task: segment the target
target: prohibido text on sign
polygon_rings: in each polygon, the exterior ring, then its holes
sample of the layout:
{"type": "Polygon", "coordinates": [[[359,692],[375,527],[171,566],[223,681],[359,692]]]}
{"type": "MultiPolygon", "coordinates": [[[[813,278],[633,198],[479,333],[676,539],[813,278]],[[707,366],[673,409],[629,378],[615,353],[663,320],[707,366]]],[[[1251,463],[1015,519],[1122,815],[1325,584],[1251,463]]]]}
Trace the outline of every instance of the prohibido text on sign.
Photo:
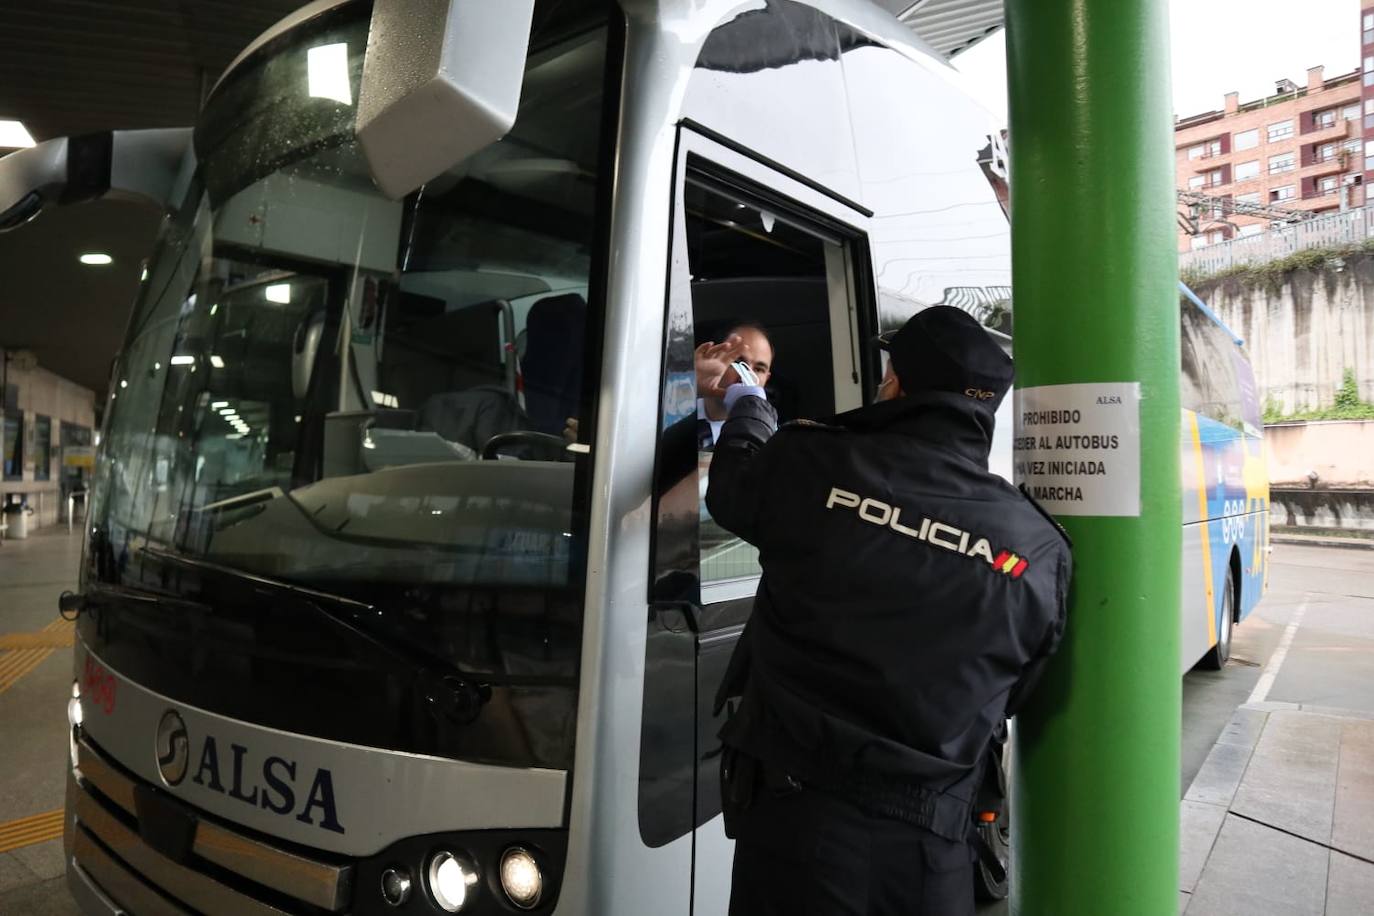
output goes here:
{"type": "Polygon", "coordinates": [[[1140,469],[1139,382],[1052,385],[1020,389],[1015,392],[1014,474],[1017,482],[1025,485],[1037,501],[1053,514],[1081,516],[1138,516],[1140,512],[1140,469]]]}

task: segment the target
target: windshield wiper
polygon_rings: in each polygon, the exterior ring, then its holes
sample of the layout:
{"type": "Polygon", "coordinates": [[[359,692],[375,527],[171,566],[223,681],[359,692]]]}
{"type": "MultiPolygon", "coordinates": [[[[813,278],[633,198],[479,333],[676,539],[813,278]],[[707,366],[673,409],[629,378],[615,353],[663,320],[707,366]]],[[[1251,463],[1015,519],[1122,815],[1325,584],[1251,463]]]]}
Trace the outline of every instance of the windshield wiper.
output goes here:
{"type": "Polygon", "coordinates": [[[164,562],[225,576],[286,596],[296,605],[307,609],[326,622],[377,649],[392,670],[414,678],[427,710],[436,717],[461,725],[474,722],[492,695],[492,681],[508,682],[504,677],[478,679],[453,664],[441,662],[416,651],[394,637],[376,632],[360,619],[383,615],[385,611],[374,605],[209,562],[145,547],[144,552],[164,562]]]}

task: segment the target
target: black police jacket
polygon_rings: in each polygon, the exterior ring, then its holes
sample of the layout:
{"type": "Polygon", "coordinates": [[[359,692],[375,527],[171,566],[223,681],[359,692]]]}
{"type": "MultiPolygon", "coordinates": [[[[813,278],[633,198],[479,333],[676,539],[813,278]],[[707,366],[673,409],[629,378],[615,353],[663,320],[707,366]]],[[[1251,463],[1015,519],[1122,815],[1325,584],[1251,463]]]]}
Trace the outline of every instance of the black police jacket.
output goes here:
{"type": "Polygon", "coordinates": [[[741,398],[724,427],[712,459],[706,503],[716,522],[759,548],[763,573],[753,613],[717,697],[718,711],[733,696],[743,697],[720,733],[725,744],[804,781],[840,783],[875,778],[970,798],[988,742],[1017,709],[1062,636],[1072,562],[1065,534],[1029,497],[986,469],[994,422],[990,410],[958,394],[927,392],[844,413],[825,424],[791,423],[777,431],[773,408],[758,397],[741,398]]]}

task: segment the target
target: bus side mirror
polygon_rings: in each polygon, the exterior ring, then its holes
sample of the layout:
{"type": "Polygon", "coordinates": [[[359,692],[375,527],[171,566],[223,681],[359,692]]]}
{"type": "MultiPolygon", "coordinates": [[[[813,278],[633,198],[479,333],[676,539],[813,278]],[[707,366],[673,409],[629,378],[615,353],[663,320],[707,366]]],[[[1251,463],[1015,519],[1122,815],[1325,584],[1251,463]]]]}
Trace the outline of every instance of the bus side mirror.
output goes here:
{"type": "Polygon", "coordinates": [[[40,215],[42,209],[108,197],[149,202],[160,208],[167,206],[174,194],[175,183],[190,144],[191,130],[187,128],[105,131],[70,137],[53,138],[28,149],[19,150],[0,160],[0,232],[15,229],[40,215]]]}
{"type": "Polygon", "coordinates": [[[512,128],[518,111],[535,0],[378,0],[374,5],[359,94],[356,133],[374,180],[383,193],[394,200],[403,197],[505,135],[512,128]]]}

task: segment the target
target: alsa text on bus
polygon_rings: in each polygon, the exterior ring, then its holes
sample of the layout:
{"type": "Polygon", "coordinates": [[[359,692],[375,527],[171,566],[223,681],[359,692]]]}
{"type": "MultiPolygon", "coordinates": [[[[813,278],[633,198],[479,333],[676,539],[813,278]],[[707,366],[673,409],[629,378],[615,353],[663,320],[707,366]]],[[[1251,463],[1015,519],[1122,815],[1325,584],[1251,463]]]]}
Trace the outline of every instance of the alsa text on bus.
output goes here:
{"type": "Polygon", "coordinates": [[[316,768],[297,812],[298,789],[306,781],[297,777],[309,773],[308,769],[299,769],[296,761],[277,756],[265,756],[259,768],[245,767],[245,760],[249,754],[248,747],[234,743],[229,744],[230,757],[222,758],[216,738],[207,735],[200,750],[197,767],[191,781],[207,789],[278,815],[293,815],[302,823],[314,825],[317,817],[319,828],[341,834],[346,832],[338,817],[331,770],[316,768]]]}

